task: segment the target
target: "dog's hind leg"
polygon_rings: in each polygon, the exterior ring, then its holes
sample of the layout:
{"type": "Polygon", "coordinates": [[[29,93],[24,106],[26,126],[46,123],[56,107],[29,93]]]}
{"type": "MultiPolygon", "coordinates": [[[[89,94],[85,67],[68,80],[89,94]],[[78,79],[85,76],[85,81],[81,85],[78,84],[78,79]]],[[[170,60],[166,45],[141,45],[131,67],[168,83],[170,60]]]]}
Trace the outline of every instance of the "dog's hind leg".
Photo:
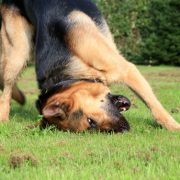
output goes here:
{"type": "Polygon", "coordinates": [[[13,86],[12,93],[12,98],[19,103],[19,104],[24,105],[26,100],[25,101],[25,97],[22,91],[18,88],[16,84],[13,86]]]}
{"type": "MultiPolygon", "coordinates": [[[[22,105],[24,105],[26,100],[25,96],[22,91],[18,88],[16,84],[15,84],[12,89],[12,98],[17,102],[22,105]]],[[[0,81],[0,89],[3,90],[3,83],[4,82],[0,81]]]]}
{"type": "Polygon", "coordinates": [[[15,87],[15,83],[18,76],[25,65],[27,60],[29,59],[31,48],[31,32],[32,34],[30,27],[27,22],[19,13],[15,8],[12,8],[2,7],[1,11],[2,17],[2,26],[1,30],[2,46],[2,50],[1,59],[2,63],[1,66],[3,73],[3,90],[2,94],[0,98],[0,121],[8,121],[10,108],[10,102],[12,95],[12,90],[16,90],[13,93],[13,97],[17,100],[19,100],[19,97],[23,95],[18,93],[17,94],[17,90],[15,87]]]}
{"type": "Polygon", "coordinates": [[[106,79],[108,84],[115,82],[123,82],[129,86],[145,103],[151,110],[153,115],[158,123],[170,130],[180,130],[180,124],[175,121],[166,110],[165,110],[157,99],[148,83],[137,69],[133,64],[126,61],[124,57],[120,55],[116,48],[112,46],[112,42],[101,33],[93,21],[89,17],[82,13],[77,11],[72,13],[69,17],[73,25],[72,26],[67,33],[67,42],[72,52],[81,59],[89,66],[93,67],[102,74],[102,79],[106,79]]]}

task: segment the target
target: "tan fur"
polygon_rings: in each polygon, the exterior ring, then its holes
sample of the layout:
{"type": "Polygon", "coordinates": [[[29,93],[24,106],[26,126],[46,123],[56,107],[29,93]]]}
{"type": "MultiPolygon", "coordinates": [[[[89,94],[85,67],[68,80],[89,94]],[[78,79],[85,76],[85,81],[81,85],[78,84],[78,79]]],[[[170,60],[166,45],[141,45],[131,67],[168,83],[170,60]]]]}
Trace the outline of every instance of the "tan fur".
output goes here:
{"type": "Polygon", "coordinates": [[[112,118],[105,113],[105,112],[106,111],[101,108],[102,104],[106,101],[106,95],[111,91],[107,87],[100,83],[79,82],[74,84],[69,88],[63,91],[61,91],[49,98],[45,105],[44,106],[43,111],[44,111],[52,105],[56,104],[61,106],[64,104],[68,105],[68,110],[65,110],[64,119],[63,121],[55,119],[57,118],[51,117],[46,117],[46,113],[44,112],[43,113],[46,119],[43,119],[42,122],[43,124],[46,120],[48,125],[55,125],[58,129],[63,130],[69,130],[79,132],[85,130],[89,127],[87,120],[88,117],[95,119],[98,124],[100,130],[101,129],[108,130],[112,129],[113,125],[112,118]],[[74,119],[73,114],[73,112],[79,111],[77,110],[82,110],[83,114],[81,118],[74,119]]]}
{"type": "MultiPolygon", "coordinates": [[[[122,82],[126,84],[141,97],[150,109],[158,123],[170,130],[180,130],[180,126],[166,111],[159,102],[153,93],[152,90],[146,81],[134,65],[128,62],[118,51],[115,45],[107,25],[104,21],[104,25],[98,27],[88,16],[81,12],[75,11],[68,16],[69,22],[73,24],[67,32],[66,41],[74,56],[68,66],[66,73],[80,78],[83,77],[94,79],[98,78],[104,81],[105,84],[118,83],[122,82]]],[[[54,117],[42,121],[43,125],[48,121],[48,124],[54,124],[61,129],[67,129],[81,131],[88,127],[87,118],[90,114],[93,118],[98,119],[99,126],[103,129],[107,129],[114,126],[107,115],[99,108],[101,99],[103,99],[109,90],[106,86],[98,83],[75,83],[72,87],[56,94],[49,98],[43,109],[44,115],[51,115],[51,113],[47,112],[48,108],[53,105],[53,108],[57,108],[64,103],[68,105],[68,109],[59,111],[59,112],[63,118],[67,116],[70,110],[71,118],[64,121],[59,121],[54,117]],[[83,109],[83,115],[80,122],[72,121],[73,117],[73,112],[78,110],[83,109]]],[[[21,71],[29,56],[31,49],[31,42],[32,28],[23,17],[22,18],[14,8],[8,9],[5,8],[2,10],[3,20],[1,32],[2,40],[2,47],[1,62],[2,62],[4,90],[0,100],[0,121],[7,120],[9,112],[9,105],[13,86],[18,75],[21,71]]]]}
{"type": "MultiPolygon", "coordinates": [[[[67,37],[67,42],[74,54],[86,64],[90,67],[101,73],[101,79],[103,79],[109,84],[116,82],[118,83],[123,82],[126,84],[140,96],[151,110],[153,115],[157,121],[159,123],[163,126],[170,130],[180,130],[180,124],[175,121],[167,112],[162,106],[155,96],[152,90],[147,82],[134,65],[125,60],[125,58],[121,55],[119,53],[116,48],[112,44],[112,40],[103,35],[90,18],[86,15],[80,12],[74,11],[69,17],[70,21],[74,24],[69,31],[67,37]]],[[[92,78],[95,74],[91,74],[92,78]]]]}
{"type": "Polygon", "coordinates": [[[23,103],[23,96],[17,88],[16,89],[15,82],[16,80],[26,63],[26,62],[29,58],[31,50],[31,46],[32,30],[30,26],[25,19],[21,16],[20,15],[16,9],[12,7],[10,8],[2,7],[1,11],[2,19],[2,26],[1,31],[2,45],[1,62],[1,66],[2,78],[1,76],[3,87],[3,92],[0,98],[0,121],[8,121],[9,112],[10,110],[10,101],[12,94],[12,90],[14,90],[13,95],[14,98],[22,103],[23,103]]]}

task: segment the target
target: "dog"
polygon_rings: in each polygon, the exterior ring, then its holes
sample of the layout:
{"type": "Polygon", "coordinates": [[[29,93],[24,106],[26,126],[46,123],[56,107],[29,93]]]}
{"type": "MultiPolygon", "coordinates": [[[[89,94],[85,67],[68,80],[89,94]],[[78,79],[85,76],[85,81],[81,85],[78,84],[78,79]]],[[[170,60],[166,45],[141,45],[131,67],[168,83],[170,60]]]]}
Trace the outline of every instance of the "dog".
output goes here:
{"type": "MultiPolygon", "coordinates": [[[[129,130],[129,124],[120,112],[129,109],[131,103],[126,97],[117,95],[112,95],[108,86],[113,83],[124,83],[137,94],[150,109],[156,121],[161,125],[169,130],[175,131],[180,130],[180,124],[174,120],[166,110],[162,106],[155,96],[151,88],[147,82],[137,69],[135,65],[127,61],[118,51],[106,22],[94,3],[89,0],[3,0],[1,8],[2,24],[1,30],[2,46],[1,58],[3,73],[3,92],[0,101],[0,122],[8,121],[11,93],[13,97],[13,87],[16,87],[15,83],[18,76],[27,62],[30,58],[34,48],[36,73],[39,89],[42,91],[36,104],[40,114],[43,116],[39,126],[43,128],[52,125],[56,126],[59,130],[79,132],[94,129],[100,131],[108,131],[123,132],[129,130]]],[[[20,96],[22,100],[22,92],[20,96]]]]}

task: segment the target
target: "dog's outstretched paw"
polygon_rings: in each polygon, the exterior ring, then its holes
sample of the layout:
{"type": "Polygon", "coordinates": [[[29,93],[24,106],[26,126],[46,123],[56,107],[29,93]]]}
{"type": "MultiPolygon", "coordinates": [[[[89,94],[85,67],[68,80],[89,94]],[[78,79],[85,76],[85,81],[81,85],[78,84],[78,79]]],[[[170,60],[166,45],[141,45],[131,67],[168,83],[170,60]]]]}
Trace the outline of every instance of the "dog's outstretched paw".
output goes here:
{"type": "Polygon", "coordinates": [[[171,117],[167,119],[169,120],[165,122],[167,123],[164,124],[165,128],[166,128],[171,131],[180,131],[180,123],[177,122],[171,117]]]}
{"type": "Polygon", "coordinates": [[[156,108],[153,112],[153,114],[157,122],[165,128],[170,131],[180,131],[180,123],[175,120],[169,113],[162,108],[158,110],[156,108]]]}
{"type": "Polygon", "coordinates": [[[173,131],[180,131],[180,124],[176,122],[177,123],[169,123],[165,125],[168,130],[173,131]]]}

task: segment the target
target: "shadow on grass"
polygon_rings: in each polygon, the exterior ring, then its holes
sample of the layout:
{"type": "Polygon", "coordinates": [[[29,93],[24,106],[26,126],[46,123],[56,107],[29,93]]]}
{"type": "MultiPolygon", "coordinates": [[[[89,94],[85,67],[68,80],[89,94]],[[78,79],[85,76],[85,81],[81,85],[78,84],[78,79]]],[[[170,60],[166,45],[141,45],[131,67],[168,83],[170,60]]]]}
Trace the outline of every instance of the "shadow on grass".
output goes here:
{"type": "Polygon", "coordinates": [[[156,129],[163,129],[163,127],[161,125],[154,121],[147,121],[147,124],[156,129]]]}

